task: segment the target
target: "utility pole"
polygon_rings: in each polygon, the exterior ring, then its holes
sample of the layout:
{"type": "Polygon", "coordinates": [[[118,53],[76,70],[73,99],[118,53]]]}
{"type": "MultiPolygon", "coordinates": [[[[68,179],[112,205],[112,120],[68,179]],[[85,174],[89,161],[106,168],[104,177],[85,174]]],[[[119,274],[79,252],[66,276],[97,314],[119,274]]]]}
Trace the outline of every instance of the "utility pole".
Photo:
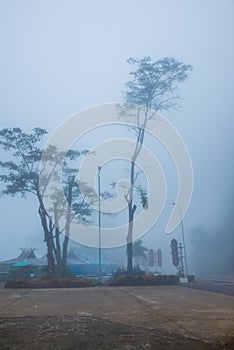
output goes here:
{"type": "Polygon", "coordinates": [[[102,270],[101,259],[101,197],[100,199],[101,193],[101,180],[100,176],[101,166],[98,166],[98,201],[99,205],[98,218],[99,236],[99,272],[98,276],[99,278],[99,283],[101,283],[102,270]]]}
{"type": "Polygon", "coordinates": [[[181,207],[174,202],[172,204],[176,206],[177,207],[178,207],[180,213],[181,225],[181,230],[183,242],[184,253],[185,265],[185,275],[186,275],[185,277],[189,276],[188,275],[187,259],[186,250],[185,242],[184,233],[184,229],[183,220],[182,211],[181,207]]]}
{"type": "Polygon", "coordinates": [[[182,243],[179,243],[180,258],[181,266],[181,270],[184,277],[184,271],[183,256],[183,248],[182,243]]]}

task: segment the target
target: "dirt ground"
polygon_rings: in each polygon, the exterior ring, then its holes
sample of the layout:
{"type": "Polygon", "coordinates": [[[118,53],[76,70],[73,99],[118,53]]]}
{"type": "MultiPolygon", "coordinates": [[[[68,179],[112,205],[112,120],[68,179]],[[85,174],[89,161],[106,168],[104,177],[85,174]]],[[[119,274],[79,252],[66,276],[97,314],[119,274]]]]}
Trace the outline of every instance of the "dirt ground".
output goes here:
{"type": "MultiPolygon", "coordinates": [[[[61,317],[31,317],[9,318],[0,326],[1,337],[0,344],[2,349],[23,349],[27,350],[38,349],[82,349],[86,350],[97,349],[110,350],[135,349],[139,350],[148,349],[184,349],[188,350],[195,349],[204,350],[220,349],[217,345],[182,336],[179,334],[172,334],[158,330],[122,324],[117,322],[112,322],[88,316],[74,317],[63,316],[61,317]]],[[[227,349],[227,347],[222,348],[227,349]]]]}
{"type": "Polygon", "coordinates": [[[156,286],[154,287],[103,287],[75,289],[25,290],[10,290],[0,289],[0,349],[40,349],[119,350],[134,349],[138,350],[187,349],[224,349],[234,349],[234,297],[225,295],[175,286],[156,286]]]}

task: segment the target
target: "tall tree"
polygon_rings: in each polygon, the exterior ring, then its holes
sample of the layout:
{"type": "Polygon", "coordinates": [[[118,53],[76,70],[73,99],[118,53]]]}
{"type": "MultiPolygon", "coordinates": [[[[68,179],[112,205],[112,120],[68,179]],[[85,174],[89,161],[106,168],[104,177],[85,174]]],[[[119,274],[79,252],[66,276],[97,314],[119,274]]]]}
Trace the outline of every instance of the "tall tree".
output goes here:
{"type": "MultiPolygon", "coordinates": [[[[128,118],[130,117],[136,137],[135,148],[131,158],[130,169],[130,188],[126,196],[128,207],[128,223],[127,246],[127,268],[128,272],[132,272],[132,259],[133,261],[132,243],[134,219],[134,215],[136,210],[136,205],[134,202],[134,190],[137,177],[136,174],[136,161],[141,151],[144,142],[145,134],[145,130],[150,120],[155,118],[156,112],[166,110],[178,106],[178,101],[179,97],[176,93],[178,84],[186,80],[188,76],[188,72],[193,68],[189,65],[187,65],[173,58],[168,57],[155,61],[148,57],[141,59],[129,58],[127,62],[136,67],[130,74],[132,78],[126,84],[126,89],[124,93],[126,107],[122,109],[121,114],[128,118]]],[[[140,193],[144,201],[145,195],[144,191],[140,193]]]]}
{"type": "MultiPolygon", "coordinates": [[[[0,194],[13,196],[20,195],[25,198],[30,194],[34,195],[38,201],[38,210],[44,234],[44,238],[47,248],[48,272],[55,273],[55,265],[62,266],[66,265],[68,243],[70,234],[69,230],[71,221],[76,214],[78,220],[86,221],[87,217],[91,215],[91,211],[80,194],[79,183],[75,179],[74,174],[76,170],[69,166],[69,161],[74,161],[84,153],[88,151],[81,152],[70,150],[67,154],[59,153],[53,146],[46,150],[46,158],[48,162],[52,161],[55,165],[52,170],[50,176],[46,178],[40,178],[39,184],[39,168],[43,151],[41,147],[41,142],[47,131],[41,128],[36,128],[30,133],[25,133],[20,128],[0,129],[0,145],[3,150],[7,152],[8,161],[0,161],[1,172],[0,179],[5,185],[0,194]],[[43,193],[48,185],[50,178],[60,176],[56,170],[56,166],[62,158],[64,161],[63,173],[64,181],[64,190],[65,198],[62,193],[55,189],[51,196],[53,200],[53,207],[46,211],[43,201],[43,193]],[[60,227],[60,219],[65,216],[65,227],[60,227]],[[61,246],[61,232],[64,232],[62,247],[61,246]]],[[[90,193],[92,196],[92,190],[88,189],[90,193]]]]}
{"type": "MultiPolygon", "coordinates": [[[[54,249],[57,265],[63,268],[66,267],[68,247],[70,236],[70,225],[72,221],[76,220],[76,223],[83,223],[85,224],[90,223],[89,218],[93,212],[91,205],[98,199],[95,191],[84,183],[77,180],[76,177],[77,169],[72,167],[67,160],[65,160],[63,170],[63,190],[54,189],[51,195],[52,203],[52,207],[47,210],[50,217],[51,226],[51,230],[55,239],[54,244],[54,249]],[[61,236],[64,237],[61,245],[61,236]],[[86,201],[82,195],[85,194],[86,201]],[[89,204],[86,202],[88,198],[89,204]],[[82,194],[81,193],[81,186],[82,188],[82,194]]],[[[75,160],[77,155],[77,151],[69,151],[66,158],[75,160]]],[[[53,177],[58,177],[58,175],[55,168],[53,172],[53,177]]]]}

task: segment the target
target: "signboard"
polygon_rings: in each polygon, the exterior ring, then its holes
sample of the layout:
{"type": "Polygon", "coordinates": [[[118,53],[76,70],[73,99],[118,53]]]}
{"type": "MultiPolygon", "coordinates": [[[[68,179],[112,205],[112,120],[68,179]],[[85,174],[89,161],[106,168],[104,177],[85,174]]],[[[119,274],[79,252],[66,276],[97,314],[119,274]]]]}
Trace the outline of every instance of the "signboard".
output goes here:
{"type": "Polygon", "coordinates": [[[160,268],[162,265],[162,253],[161,249],[158,249],[157,252],[157,263],[160,268]]]}
{"type": "Polygon", "coordinates": [[[177,267],[179,264],[179,257],[178,244],[176,239],[172,239],[171,242],[172,255],[172,259],[173,265],[177,267]]]}
{"type": "Polygon", "coordinates": [[[149,266],[154,266],[155,261],[154,256],[154,251],[155,250],[151,249],[149,251],[149,266]]]}

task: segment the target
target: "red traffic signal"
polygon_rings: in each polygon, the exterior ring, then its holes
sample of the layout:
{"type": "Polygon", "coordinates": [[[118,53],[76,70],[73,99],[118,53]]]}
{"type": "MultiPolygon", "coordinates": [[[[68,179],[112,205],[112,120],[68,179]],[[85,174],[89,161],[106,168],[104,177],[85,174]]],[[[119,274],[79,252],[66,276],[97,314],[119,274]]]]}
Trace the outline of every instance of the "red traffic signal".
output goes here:
{"type": "Polygon", "coordinates": [[[155,250],[151,249],[149,251],[149,264],[150,266],[154,266],[154,261],[155,263],[154,256],[154,251],[155,250]]]}
{"type": "Polygon", "coordinates": [[[178,244],[176,239],[172,239],[171,242],[172,255],[172,259],[173,265],[177,267],[179,264],[179,257],[178,244]]]}
{"type": "Polygon", "coordinates": [[[157,252],[157,263],[160,268],[162,265],[162,253],[161,249],[158,249],[157,252]]]}

